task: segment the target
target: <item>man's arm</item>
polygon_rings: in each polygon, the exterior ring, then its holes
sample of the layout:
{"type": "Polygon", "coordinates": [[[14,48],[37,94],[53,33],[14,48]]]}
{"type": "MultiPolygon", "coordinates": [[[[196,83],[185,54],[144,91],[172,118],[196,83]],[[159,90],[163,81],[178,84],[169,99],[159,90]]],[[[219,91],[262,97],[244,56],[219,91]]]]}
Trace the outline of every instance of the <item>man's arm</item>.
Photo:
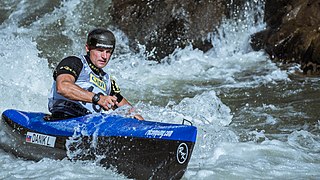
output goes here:
{"type": "MultiPolygon", "coordinates": [[[[119,107],[124,105],[128,105],[132,107],[129,112],[130,114],[134,112],[134,108],[133,107],[126,98],[123,97],[120,93],[120,89],[118,85],[117,84],[114,79],[111,79],[111,95],[115,95],[113,96],[117,97],[118,102],[117,106],[119,107]]],[[[136,113],[133,117],[139,120],[144,120],[144,119],[141,115],[137,114],[136,113]]]]}
{"type": "MultiPolygon", "coordinates": [[[[124,98],[116,105],[120,107],[120,106],[127,105],[128,105],[132,107],[133,108],[131,108],[129,113],[132,113],[134,111],[134,107],[128,102],[126,98],[122,97],[124,98]]],[[[139,114],[134,114],[134,116],[132,116],[136,119],[140,120],[144,120],[144,118],[139,114]]]]}
{"type": "MultiPolygon", "coordinates": [[[[67,98],[75,101],[79,101],[92,103],[92,98],[95,94],[86,90],[82,88],[75,84],[75,77],[69,74],[59,74],[56,79],[56,83],[57,93],[67,98]]],[[[119,106],[119,104],[117,101],[117,97],[113,96],[102,96],[101,94],[98,104],[107,110],[111,109],[111,107],[115,105],[119,106]]],[[[125,102],[126,101],[122,102],[125,103],[125,102]]]]}

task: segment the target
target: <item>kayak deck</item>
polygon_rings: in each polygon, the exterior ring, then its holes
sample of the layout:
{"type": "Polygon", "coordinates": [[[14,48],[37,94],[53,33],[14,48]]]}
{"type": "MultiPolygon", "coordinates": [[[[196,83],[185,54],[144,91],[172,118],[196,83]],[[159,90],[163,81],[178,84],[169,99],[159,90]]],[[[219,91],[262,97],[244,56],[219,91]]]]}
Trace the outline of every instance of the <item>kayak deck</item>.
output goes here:
{"type": "Polygon", "coordinates": [[[45,157],[56,159],[68,158],[72,160],[94,160],[106,167],[115,167],[117,171],[125,175],[130,178],[145,179],[178,179],[182,177],[189,161],[195,144],[197,129],[193,126],[146,121],[139,121],[135,119],[112,115],[103,115],[94,114],[72,119],[55,121],[44,121],[46,114],[42,113],[26,112],[14,110],[6,110],[2,115],[2,130],[6,133],[8,143],[1,137],[1,147],[7,151],[24,158],[34,160],[39,160],[45,157]],[[52,144],[52,139],[56,141],[52,144]]]}

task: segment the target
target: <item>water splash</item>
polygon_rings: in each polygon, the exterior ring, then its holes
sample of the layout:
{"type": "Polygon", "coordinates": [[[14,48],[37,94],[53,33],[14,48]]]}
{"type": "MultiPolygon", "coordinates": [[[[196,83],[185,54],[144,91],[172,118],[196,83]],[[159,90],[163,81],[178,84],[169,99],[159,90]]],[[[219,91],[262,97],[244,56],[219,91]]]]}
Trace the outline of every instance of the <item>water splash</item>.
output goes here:
{"type": "MultiPolygon", "coordinates": [[[[49,70],[47,61],[37,56],[39,52],[36,47],[36,45],[29,37],[18,36],[8,33],[4,33],[5,35],[0,37],[1,47],[3,51],[1,54],[2,61],[0,81],[0,96],[3,101],[0,106],[0,111],[9,108],[18,108],[24,110],[34,110],[46,112],[47,102],[47,98],[51,81],[51,70],[49,70]]],[[[8,32],[10,32],[8,28],[8,32]]]]}

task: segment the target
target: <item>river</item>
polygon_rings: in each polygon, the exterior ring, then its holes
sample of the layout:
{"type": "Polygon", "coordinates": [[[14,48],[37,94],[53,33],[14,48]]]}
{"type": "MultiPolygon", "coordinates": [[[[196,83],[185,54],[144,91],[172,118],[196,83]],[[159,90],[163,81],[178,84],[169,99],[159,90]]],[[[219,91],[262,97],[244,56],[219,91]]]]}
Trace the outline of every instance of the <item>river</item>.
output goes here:
{"type": "MultiPolygon", "coordinates": [[[[250,35],[265,28],[263,20],[263,2],[258,1],[247,2],[247,8],[238,14],[238,19],[225,20],[211,38],[215,48],[205,53],[191,47],[179,49],[160,63],[146,60],[143,54],[143,45],[140,53],[134,53],[129,50],[128,41],[122,32],[113,28],[117,38],[116,51],[105,70],[112,74],[121,88],[122,92],[146,119],[154,121],[181,123],[183,118],[191,120],[198,129],[197,141],[187,171],[182,179],[320,179],[320,110],[320,96],[319,85],[320,77],[302,77],[298,65],[287,65],[273,62],[263,51],[252,51],[249,44],[250,35]]],[[[53,67],[65,56],[84,53],[84,44],[87,31],[92,27],[108,25],[108,20],[104,15],[109,2],[107,0],[102,6],[95,0],[81,1],[74,0],[50,1],[5,0],[0,2],[0,55],[2,64],[0,68],[0,112],[10,108],[22,110],[47,112],[48,96],[52,82],[53,67]]],[[[92,162],[72,162],[65,160],[44,159],[38,162],[20,159],[0,150],[0,179],[127,179],[109,169],[105,169],[92,162]]]]}

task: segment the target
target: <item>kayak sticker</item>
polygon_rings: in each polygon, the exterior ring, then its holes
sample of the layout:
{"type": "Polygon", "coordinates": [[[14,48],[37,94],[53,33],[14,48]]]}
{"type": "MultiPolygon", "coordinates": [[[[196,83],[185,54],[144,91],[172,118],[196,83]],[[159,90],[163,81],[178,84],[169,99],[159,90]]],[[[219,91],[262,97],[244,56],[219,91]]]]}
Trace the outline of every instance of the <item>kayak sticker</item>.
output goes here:
{"type": "Polygon", "coordinates": [[[173,133],[173,131],[161,130],[149,130],[144,134],[147,136],[151,136],[156,137],[158,136],[159,138],[166,137],[171,137],[171,136],[173,133]]]}
{"type": "Polygon", "coordinates": [[[54,147],[56,139],[56,137],[42,134],[31,132],[27,132],[26,137],[26,142],[36,144],[45,146],[54,147]]]}
{"type": "Polygon", "coordinates": [[[178,146],[177,151],[177,161],[181,164],[185,163],[188,157],[188,146],[184,143],[182,143],[178,146]]]}

